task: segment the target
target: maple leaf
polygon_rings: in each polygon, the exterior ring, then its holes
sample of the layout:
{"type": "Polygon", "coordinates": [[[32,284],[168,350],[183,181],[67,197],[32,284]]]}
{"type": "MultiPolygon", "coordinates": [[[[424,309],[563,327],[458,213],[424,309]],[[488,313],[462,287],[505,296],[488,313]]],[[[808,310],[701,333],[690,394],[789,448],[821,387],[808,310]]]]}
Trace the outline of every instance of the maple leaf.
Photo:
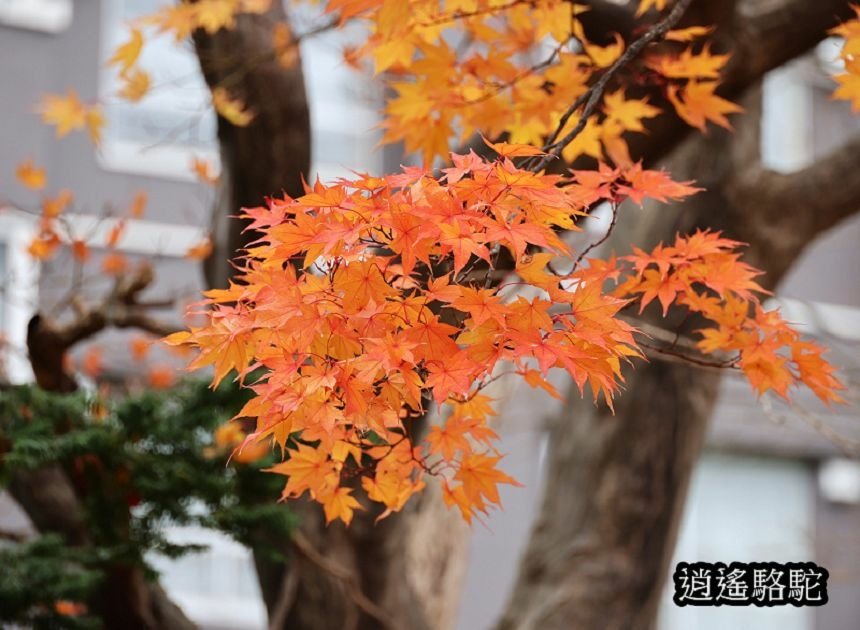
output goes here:
{"type": "Polygon", "coordinates": [[[45,218],[55,218],[61,214],[73,201],[74,195],[71,190],[66,189],[62,189],[55,197],[42,199],[42,213],[45,218]]]}
{"type": "Polygon", "coordinates": [[[63,137],[72,131],[85,128],[87,118],[87,109],[80,100],[75,90],[70,88],[65,95],[51,94],[45,95],[40,102],[38,108],[45,123],[56,126],[56,133],[58,137],[63,137]]]}
{"type": "Polygon", "coordinates": [[[625,47],[623,38],[617,33],[613,33],[614,42],[604,47],[590,43],[586,38],[582,38],[584,50],[597,68],[607,68],[615,62],[620,57],[623,52],[625,47]]]}
{"type": "Polygon", "coordinates": [[[189,248],[184,256],[190,260],[203,260],[209,257],[212,253],[213,247],[211,239],[207,237],[189,248]]]}
{"type": "Polygon", "coordinates": [[[80,262],[84,263],[90,259],[90,252],[89,248],[85,242],[79,239],[74,239],[71,245],[73,257],[80,262]]]}
{"type": "Polygon", "coordinates": [[[500,156],[505,157],[522,157],[544,155],[545,151],[531,145],[508,143],[493,143],[486,138],[482,136],[483,142],[500,156]]]}
{"type": "Polygon", "coordinates": [[[704,189],[692,186],[692,182],[674,182],[665,171],[647,170],[643,169],[640,162],[625,170],[623,176],[628,183],[618,185],[617,189],[619,193],[628,197],[640,206],[645,196],[664,203],[670,200],[680,200],[704,189]]]}
{"type": "Polygon", "coordinates": [[[129,340],[129,349],[133,358],[137,361],[141,361],[145,359],[152,345],[152,341],[146,337],[136,336],[129,340]]]}
{"type": "Polygon", "coordinates": [[[294,497],[303,494],[306,490],[316,495],[325,495],[332,492],[337,485],[337,467],[324,450],[311,447],[300,443],[296,450],[289,450],[289,459],[273,466],[265,471],[289,476],[283,492],[283,497],[294,497]]]}
{"type": "Polygon", "coordinates": [[[16,177],[19,182],[26,187],[32,190],[40,190],[46,186],[46,174],[44,169],[36,166],[32,160],[26,160],[18,165],[16,169],[16,177]]]}
{"type": "Polygon", "coordinates": [[[91,142],[96,146],[101,145],[102,132],[105,122],[105,120],[100,107],[98,105],[88,108],[85,114],[85,126],[91,142]]]}
{"type": "Polygon", "coordinates": [[[465,433],[465,425],[461,423],[449,422],[443,427],[434,424],[427,436],[426,440],[430,447],[431,454],[440,454],[445,460],[452,461],[458,452],[467,452],[471,450],[471,446],[465,433]]]}
{"type": "Polygon", "coordinates": [[[646,59],[646,65],[656,72],[670,79],[719,79],[721,70],[729,59],[729,55],[711,55],[709,45],[705,44],[700,53],[694,53],[692,47],[688,47],[679,55],[662,55],[646,59]]]}
{"type": "Polygon", "coordinates": [[[636,12],[636,17],[639,17],[653,8],[657,11],[662,11],[666,6],[668,0],[640,0],[636,12]]]}
{"type": "Polygon", "coordinates": [[[669,41],[684,42],[688,42],[700,38],[713,32],[715,27],[711,26],[692,26],[686,28],[670,30],[665,36],[665,39],[669,41]]]}
{"type": "Polygon", "coordinates": [[[139,101],[148,93],[151,83],[150,75],[145,71],[139,69],[135,69],[121,74],[122,85],[117,93],[118,96],[131,102],[135,102],[139,101]]]}
{"type": "Polygon", "coordinates": [[[233,0],[198,0],[193,6],[195,10],[193,14],[196,27],[203,28],[208,34],[213,34],[222,29],[231,29],[235,24],[235,18],[238,7],[238,3],[233,0]]]}
{"type": "Polygon", "coordinates": [[[323,504],[327,525],[333,520],[338,519],[342,520],[348,526],[352,520],[354,514],[354,510],[363,508],[351,494],[353,489],[340,487],[323,497],[323,504]]]}
{"type": "Polygon", "coordinates": [[[476,365],[465,353],[459,353],[444,361],[436,361],[432,360],[427,362],[428,376],[425,381],[425,386],[433,392],[433,396],[438,405],[452,396],[465,396],[472,384],[476,370],[476,365]]]}
{"type": "Polygon", "coordinates": [[[454,478],[462,482],[465,495],[474,506],[483,506],[485,500],[499,505],[500,501],[497,485],[504,484],[522,487],[516,480],[503,472],[496,469],[496,464],[500,461],[501,457],[495,457],[484,454],[471,454],[464,458],[454,478]]]}
{"type": "Polygon", "coordinates": [[[137,28],[131,28],[128,41],[117,47],[112,56],[107,63],[119,67],[121,75],[129,72],[137,62],[141,52],[144,42],[142,32],[137,28]]]}
{"type": "Polygon", "coordinates": [[[160,366],[155,366],[149,369],[146,374],[147,384],[154,389],[167,389],[173,386],[176,381],[176,377],[174,369],[169,366],[164,365],[160,366]]]}
{"type": "Polygon", "coordinates": [[[81,368],[82,372],[91,378],[97,378],[101,373],[103,369],[103,350],[98,346],[90,346],[84,354],[81,363],[81,368]]]}
{"type": "Polygon", "coordinates": [[[760,394],[772,390],[784,398],[788,399],[788,390],[793,382],[792,376],[786,359],[778,354],[772,349],[765,346],[759,346],[742,350],[740,366],[751,385],[760,394]]]}
{"type": "Polygon", "coordinates": [[[50,229],[43,229],[29,244],[27,250],[29,255],[38,260],[45,261],[53,257],[61,242],[58,235],[50,229]]]}
{"type": "Polygon", "coordinates": [[[101,268],[104,273],[114,276],[118,276],[124,273],[128,270],[129,265],[127,257],[122,254],[111,252],[106,254],[102,260],[101,268]]]}
{"type": "Polygon", "coordinates": [[[247,109],[243,101],[232,98],[227,90],[222,87],[216,87],[212,92],[212,100],[213,106],[218,114],[223,118],[235,126],[242,127],[249,125],[254,118],[254,113],[247,109]]]}
{"type": "Polygon", "coordinates": [[[853,113],[860,112],[860,56],[844,59],[845,68],[846,72],[834,75],[834,79],[838,83],[838,87],[833,91],[833,98],[850,101],[853,113]]]}
{"type": "Polygon", "coordinates": [[[184,3],[167,4],[160,7],[158,11],[143,18],[142,23],[155,25],[159,32],[163,33],[172,32],[177,43],[189,37],[197,24],[196,20],[197,8],[192,4],[184,3]]]}
{"type": "Polygon", "coordinates": [[[194,155],[191,160],[190,167],[200,181],[207,184],[212,185],[216,184],[219,178],[218,175],[214,174],[211,163],[204,159],[194,155]]]}
{"type": "Polygon", "coordinates": [[[505,315],[508,310],[501,302],[499,296],[489,289],[476,289],[469,287],[460,287],[460,296],[451,301],[451,305],[460,310],[469,314],[475,326],[479,326],[492,318],[501,324],[505,324],[505,315]]]}
{"type": "Polygon", "coordinates": [[[714,94],[717,84],[716,82],[700,82],[692,80],[680,89],[676,86],[670,85],[667,89],[667,96],[681,118],[690,125],[706,132],[706,121],[709,120],[731,131],[732,127],[725,114],[738,113],[744,111],[741,107],[714,94]]]}
{"type": "Polygon", "coordinates": [[[144,191],[138,191],[132,201],[129,211],[130,215],[134,218],[141,218],[144,214],[148,198],[148,194],[144,191]]]}

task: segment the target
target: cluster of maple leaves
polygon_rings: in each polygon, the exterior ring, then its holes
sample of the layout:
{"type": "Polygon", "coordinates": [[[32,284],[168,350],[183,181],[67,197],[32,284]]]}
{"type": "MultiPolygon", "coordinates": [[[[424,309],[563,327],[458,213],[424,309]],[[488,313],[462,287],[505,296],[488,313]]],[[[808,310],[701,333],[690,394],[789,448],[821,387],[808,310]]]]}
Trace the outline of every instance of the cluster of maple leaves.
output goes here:
{"type": "Polygon", "coordinates": [[[715,322],[717,328],[704,330],[700,349],[708,353],[740,351],[738,362],[758,391],[774,390],[785,396],[790,385],[804,382],[825,399],[835,399],[838,385],[815,345],[803,341],[774,313],[763,312],[756,298],[755,271],[739,260],[736,242],[705,232],[679,238],[674,245],[607,261],[575,258],[556,232],[577,229],[576,220],[597,202],[634,198],[682,199],[698,189],[671,181],[665,173],[634,167],[572,173],[572,177],[534,173],[515,166],[514,159],[541,153],[526,145],[494,144],[497,160],[454,154],[439,178],[416,166],[383,178],[360,176],[326,185],[317,182],[302,198],[271,199],[269,205],[244,211],[250,228],[264,235],[249,250],[245,266],[231,287],[207,292],[208,324],[169,336],[168,342],[197,346],[199,353],[189,367],[214,366],[215,383],[235,370],[256,394],[237,417],[256,417],[256,429],[245,441],[273,440],[289,457],[271,471],[286,475],[285,499],[308,493],[323,505],[328,519],[350,521],[358,503],[352,493],[358,478],[369,499],[384,504],[384,514],[400,510],[430,474],[441,478],[446,500],[459,507],[466,519],[499,502],[498,483],[516,483],[496,467],[500,458],[488,420],[493,411],[483,390],[506,365],[532,385],[556,392],[546,378],[551,369],[565,369],[580,388],[610,403],[622,380],[622,364],[641,354],[633,326],[619,315],[636,303],[681,304],[715,322]],[[416,424],[426,421],[432,402],[442,414],[423,439],[416,424]],[[513,260],[513,273],[494,282],[500,259],[513,260]],[[569,261],[566,272],[553,267],[553,260],[569,261]],[[780,353],[789,348],[793,370],[780,353]]]}
{"type": "MultiPolygon", "coordinates": [[[[631,161],[626,141],[664,111],[646,99],[629,96],[633,86],[658,87],[679,118],[704,132],[708,121],[731,130],[727,116],[742,109],[715,94],[728,55],[713,53],[704,39],[712,29],[702,25],[670,30],[634,57],[592,110],[581,107],[601,77],[615,70],[633,41],[589,42],[579,19],[588,8],[562,0],[328,0],[325,9],[341,25],[358,19],[370,33],[362,46],[344,50],[344,61],[359,68],[367,61],[393,88],[382,122],[385,142],[401,141],[428,166],[449,159],[449,147],[481,133],[490,138],[507,137],[508,143],[490,144],[496,159],[454,153],[438,173],[416,166],[382,178],[362,174],[327,185],[317,182],[298,198],[271,199],[266,206],[244,210],[244,216],[262,236],[247,252],[231,287],[206,293],[204,325],[171,336],[167,342],[199,349],[190,367],[213,366],[215,384],[235,371],[255,395],[237,416],[256,420],[256,429],[247,436],[233,424],[218,429],[217,446],[237,446],[234,458],[253,460],[274,442],[285,458],[271,470],[286,476],[285,499],[307,494],[323,505],[327,519],[349,522],[360,505],[355,494],[358,487],[387,514],[400,510],[431,475],[440,478],[445,499],[469,520],[499,503],[498,485],[517,483],[500,470],[486,387],[506,369],[557,396],[547,377],[552,369],[566,370],[580,389],[609,404],[623,381],[622,366],[642,356],[647,340],[626,316],[657,302],[664,313],[677,306],[705,322],[693,349],[713,357],[712,365],[741,369],[757,392],[788,396],[795,386],[805,385],[826,403],[839,401],[840,384],[818,346],[804,339],[775,312],[762,307],[756,271],[740,260],[739,244],[709,231],[678,237],[674,243],[602,261],[571,251],[559,234],[573,229],[599,203],[610,204],[614,216],[623,200],[681,200],[698,189],[631,161]],[[598,160],[599,169],[551,175],[536,168],[551,147],[569,163],[584,155],[598,160]]],[[[198,28],[210,33],[233,27],[239,14],[267,12],[271,0],[201,0],[167,5],[131,24],[129,38],[108,61],[120,77],[119,97],[138,102],[153,88],[150,74],[138,64],[148,37],[170,36],[180,43],[198,28]]],[[[45,96],[38,110],[59,136],[84,129],[98,145],[103,121],[99,105],[82,103],[75,92],[45,96]]],[[[859,107],[860,10],[857,17],[833,31],[845,39],[836,95],[859,107]]],[[[43,202],[42,232],[30,247],[34,257],[48,259],[59,244],[55,219],[72,201],[71,191],[43,202]]],[[[214,87],[212,105],[222,118],[236,126],[252,125],[254,113],[231,87],[214,87]]],[[[287,68],[296,62],[298,40],[284,23],[271,32],[275,59],[287,68]]],[[[644,30],[672,4],[665,0],[641,0],[638,13],[644,30]]],[[[19,181],[36,190],[45,187],[45,174],[30,161],[19,168],[19,181]]],[[[192,166],[202,181],[216,181],[207,164],[198,160],[192,166]]],[[[76,256],[88,256],[84,241],[71,243],[76,256]]],[[[671,344],[657,349],[695,360],[671,344]]],[[[210,246],[203,242],[192,255],[204,258],[210,246]]]]}
{"type": "MultiPolygon", "coordinates": [[[[327,10],[339,11],[342,21],[359,16],[371,23],[372,34],[361,48],[349,51],[349,59],[371,57],[376,72],[388,72],[393,78],[391,84],[396,94],[386,105],[384,126],[386,142],[403,141],[408,151],[420,151],[427,162],[446,153],[453,137],[462,143],[478,130],[493,138],[508,133],[512,142],[539,145],[557,129],[562,137],[580,123],[577,114],[562,120],[570,105],[588,92],[595,79],[621,57],[627,45],[617,33],[612,43],[602,46],[588,41],[578,19],[589,7],[562,0],[412,0],[331,0],[327,10]]],[[[699,40],[712,30],[700,25],[668,32],[662,47],[650,50],[636,63],[635,82],[661,86],[680,118],[703,131],[708,120],[730,129],[726,114],[742,111],[740,107],[716,95],[717,78],[729,55],[715,55],[699,40]]],[[[630,163],[624,134],[644,132],[643,121],[663,113],[645,99],[628,98],[623,88],[606,95],[601,110],[589,118],[582,132],[564,149],[563,156],[569,162],[584,154],[599,160],[609,157],[616,163],[630,163]]],[[[664,8],[665,2],[644,1],[639,12],[664,8]]]]}
{"type": "Polygon", "coordinates": [[[854,113],[860,111],[860,6],[853,7],[857,17],[842,24],[831,30],[831,34],[843,39],[843,43],[839,57],[844,70],[833,77],[839,85],[834,92],[834,98],[850,101],[854,113]]]}

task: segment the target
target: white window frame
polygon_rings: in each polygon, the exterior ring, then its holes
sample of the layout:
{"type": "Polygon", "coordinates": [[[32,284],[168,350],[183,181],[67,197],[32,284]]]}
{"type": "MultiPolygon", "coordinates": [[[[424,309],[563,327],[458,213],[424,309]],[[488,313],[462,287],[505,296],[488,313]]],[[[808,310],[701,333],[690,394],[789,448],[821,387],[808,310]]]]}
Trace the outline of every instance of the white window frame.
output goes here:
{"type": "MultiPolygon", "coordinates": [[[[217,173],[220,163],[220,157],[216,138],[210,148],[166,143],[162,145],[118,138],[112,134],[110,127],[112,120],[107,120],[108,128],[97,158],[101,167],[107,171],[124,174],[141,175],[183,182],[197,182],[197,177],[190,167],[192,158],[200,158],[212,164],[217,173]]],[[[122,15],[122,0],[101,1],[99,96],[102,101],[114,101],[118,98],[112,91],[116,85],[116,69],[105,65],[114,52],[114,46],[123,41],[128,31],[122,15]]]]}
{"type": "MultiPolygon", "coordinates": [[[[378,174],[384,166],[382,150],[377,147],[378,133],[373,132],[381,118],[376,108],[359,100],[339,99],[314,94],[318,91],[318,81],[311,77],[315,66],[329,64],[330,60],[321,53],[328,44],[322,40],[303,42],[302,50],[306,73],[306,87],[311,114],[312,134],[323,133],[340,134],[354,143],[356,155],[350,156],[342,163],[330,158],[322,162],[313,150],[310,172],[304,174],[310,181],[318,176],[324,181],[350,175],[350,168],[378,174]],[[319,45],[319,56],[315,56],[314,48],[319,45]]],[[[112,136],[108,119],[108,128],[98,159],[103,169],[113,172],[142,175],[179,181],[195,182],[196,178],[189,167],[192,158],[201,157],[217,167],[221,164],[216,140],[211,149],[166,144],[159,146],[112,136]]],[[[113,53],[112,47],[117,41],[117,29],[124,29],[120,2],[102,2],[101,59],[105,62],[113,53]]],[[[117,99],[111,92],[115,84],[115,70],[102,65],[99,78],[99,92],[102,99],[117,99]]]]}
{"type": "Polygon", "coordinates": [[[4,291],[0,300],[0,306],[3,310],[3,331],[7,344],[0,350],[9,381],[14,384],[32,382],[34,377],[30,363],[27,357],[27,330],[28,324],[38,304],[39,264],[26,250],[36,234],[36,225],[32,218],[19,212],[15,208],[0,208],[0,240],[5,245],[4,278],[4,291]]]}
{"type": "Polygon", "coordinates": [[[53,34],[64,32],[70,25],[73,17],[73,0],[0,0],[0,25],[53,34]]]}

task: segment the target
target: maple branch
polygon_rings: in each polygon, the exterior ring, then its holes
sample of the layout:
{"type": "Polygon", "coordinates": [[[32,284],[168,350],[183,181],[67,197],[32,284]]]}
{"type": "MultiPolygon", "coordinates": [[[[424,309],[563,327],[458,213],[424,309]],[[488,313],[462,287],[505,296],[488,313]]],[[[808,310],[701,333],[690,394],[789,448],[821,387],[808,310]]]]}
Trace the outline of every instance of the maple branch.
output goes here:
{"type": "Polygon", "coordinates": [[[668,360],[672,360],[679,363],[693,364],[697,366],[705,368],[724,369],[735,369],[740,357],[735,357],[721,361],[717,361],[698,358],[685,353],[639,341],[638,345],[647,350],[658,353],[668,360]]]}
{"type": "Polygon", "coordinates": [[[393,621],[385,611],[368,598],[361,590],[354,575],[350,572],[327,558],[318,552],[313,545],[298,529],[292,535],[292,544],[305,558],[327,573],[342,581],[353,603],[365,614],[379,622],[381,626],[390,630],[394,630],[396,626],[393,621]]]}
{"type": "Polygon", "coordinates": [[[603,236],[598,240],[588,245],[579,255],[575,261],[571,272],[577,269],[579,265],[589,253],[607,241],[610,237],[616,225],[618,217],[618,209],[616,203],[610,203],[612,214],[611,222],[603,236]]]}
{"type": "Polygon", "coordinates": [[[565,147],[569,145],[584,129],[590,117],[600,103],[604,92],[610,81],[618,72],[639,55],[646,46],[664,36],[684,15],[692,0],[678,0],[669,13],[630,45],[620,57],[614,62],[588,91],[576,99],[563,114],[556,128],[547,140],[542,150],[548,153],[529,169],[538,172],[543,170],[554,158],[558,158],[565,147]],[[575,127],[560,140],[556,140],[573,114],[584,105],[583,110],[575,127]]]}

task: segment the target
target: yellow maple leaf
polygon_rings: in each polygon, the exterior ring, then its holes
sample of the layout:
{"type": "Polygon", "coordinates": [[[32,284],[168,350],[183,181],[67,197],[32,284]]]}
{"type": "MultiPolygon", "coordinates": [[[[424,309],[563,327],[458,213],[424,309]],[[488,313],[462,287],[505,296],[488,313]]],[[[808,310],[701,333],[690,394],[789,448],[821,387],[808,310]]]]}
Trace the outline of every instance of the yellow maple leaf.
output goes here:
{"type": "Polygon", "coordinates": [[[85,112],[85,123],[88,133],[89,138],[94,145],[99,146],[101,142],[102,130],[106,121],[99,106],[92,106],[85,112]]]}
{"type": "Polygon", "coordinates": [[[192,6],[196,8],[195,16],[196,26],[202,28],[209,34],[213,34],[222,29],[231,29],[235,24],[235,16],[239,8],[239,3],[235,0],[201,0],[192,6]]]}
{"type": "Polygon", "coordinates": [[[254,113],[246,108],[244,102],[238,99],[233,99],[225,88],[221,87],[216,87],[212,93],[212,100],[214,108],[219,115],[235,126],[242,127],[247,126],[254,119],[254,113]]]}
{"type": "Polygon", "coordinates": [[[80,100],[75,90],[70,88],[65,95],[55,94],[46,94],[39,103],[38,110],[41,114],[42,120],[47,124],[56,126],[56,137],[63,137],[72,131],[84,128],[86,124],[87,108],[80,100]]]}
{"type": "Polygon", "coordinates": [[[617,32],[613,34],[615,40],[614,43],[604,46],[588,43],[583,35],[583,47],[586,53],[593,63],[598,68],[606,68],[610,66],[620,57],[623,52],[625,47],[623,39],[617,32]]]}
{"type": "Polygon", "coordinates": [[[709,34],[716,28],[712,26],[692,26],[681,29],[675,29],[671,30],[666,34],[665,39],[669,41],[684,42],[689,42],[709,34]]]}
{"type": "Polygon", "coordinates": [[[700,52],[694,53],[691,46],[687,48],[678,55],[662,55],[645,60],[647,66],[667,78],[712,79],[719,78],[721,70],[729,59],[729,55],[715,55],[710,52],[710,47],[706,44],[700,52]]]}
{"type": "Polygon", "coordinates": [[[835,81],[839,84],[833,93],[833,98],[836,99],[849,101],[853,112],[860,112],[860,58],[849,58],[845,60],[845,72],[834,76],[835,81]]]}
{"type": "Polygon", "coordinates": [[[351,494],[352,490],[348,488],[339,487],[332,492],[322,497],[322,501],[327,524],[336,519],[340,519],[347,525],[349,525],[353,517],[355,509],[363,509],[359,503],[351,494]]]}
{"type": "Polygon", "coordinates": [[[47,198],[42,201],[42,208],[43,216],[49,218],[54,218],[58,216],[72,203],[74,196],[71,190],[63,189],[54,198],[47,198]]]}
{"type": "Polygon", "coordinates": [[[208,237],[198,243],[190,247],[186,252],[185,257],[190,260],[203,260],[211,254],[213,248],[211,240],[208,237]]]}
{"type": "Polygon", "coordinates": [[[375,73],[378,74],[399,64],[407,67],[411,62],[415,46],[409,37],[400,37],[394,40],[388,41],[376,48],[373,54],[375,63],[375,73]]]}
{"type": "Polygon", "coordinates": [[[636,17],[638,17],[649,11],[652,7],[658,11],[662,11],[667,5],[667,0],[640,0],[639,5],[636,12],[636,17]]]}
{"type": "Polygon", "coordinates": [[[41,190],[46,184],[46,174],[44,169],[36,166],[32,160],[26,160],[18,165],[16,172],[16,177],[22,185],[33,190],[41,190]]]}
{"type": "Polygon", "coordinates": [[[140,55],[143,45],[144,40],[141,32],[138,28],[132,28],[130,32],[129,40],[117,47],[113,55],[108,62],[108,65],[114,65],[119,67],[121,73],[127,73],[136,63],[140,55]]]}
{"type": "Polygon", "coordinates": [[[121,74],[121,79],[123,83],[116,95],[131,102],[136,102],[142,99],[148,93],[151,83],[150,75],[145,71],[139,69],[135,69],[121,74]]]}
{"type": "Polygon", "coordinates": [[[742,108],[736,104],[717,96],[714,92],[718,84],[714,81],[700,82],[692,80],[680,89],[676,86],[669,86],[667,96],[681,118],[690,125],[706,132],[706,122],[709,120],[731,131],[732,127],[725,114],[743,112],[742,108]]]}
{"type": "Polygon", "coordinates": [[[159,33],[172,33],[176,42],[180,42],[190,36],[196,26],[196,10],[194,5],[183,3],[165,5],[156,12],[143,18],[141,22],[145,24],[151,24],[155,26],[159,33]]]}

